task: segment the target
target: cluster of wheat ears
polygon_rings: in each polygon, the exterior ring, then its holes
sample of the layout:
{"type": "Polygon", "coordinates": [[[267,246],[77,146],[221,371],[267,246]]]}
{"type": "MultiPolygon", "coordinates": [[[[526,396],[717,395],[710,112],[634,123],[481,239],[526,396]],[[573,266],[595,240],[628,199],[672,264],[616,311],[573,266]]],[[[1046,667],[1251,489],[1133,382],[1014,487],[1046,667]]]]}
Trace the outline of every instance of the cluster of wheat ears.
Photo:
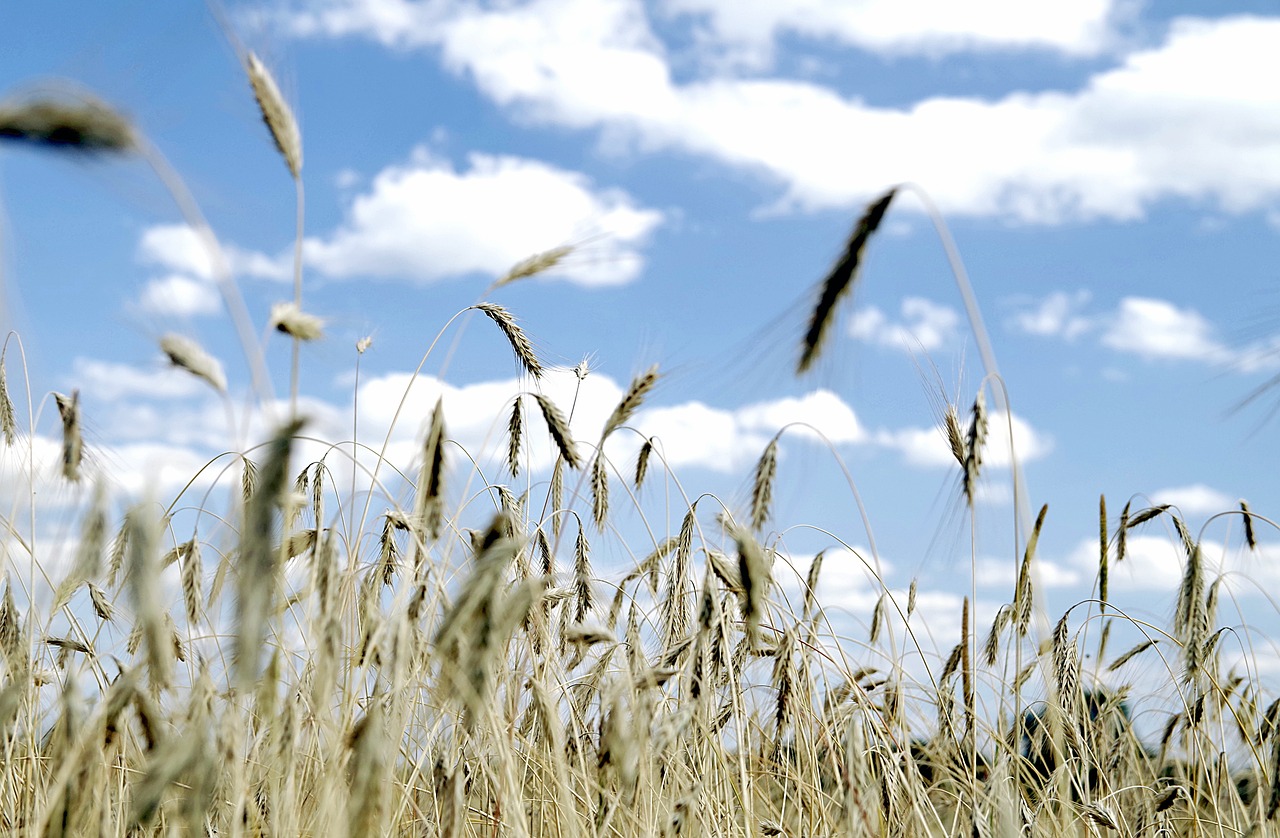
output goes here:
{"type": "MultiPolygon", "coordinates": [[[[815,595],[824,555],[810,562],[798,606],[789,606],[773,576],[779,550],[769,531],[780,440],[769,442],[757,464],[748,508],[736,515],[710,495],[688,502],[676,534],[650,533],[633,570],[609,581],[592,575],[593,542],[622,536],[610,527],[611,491],[643,489],[662,454],[650,439],[625,471],[603,455],[605,439],[626,428],[660,377],[655,368],[636,377],[591,444],[574,438],[564,411],[538,388],[545,369],[514,316],[485,299],[473,307],[497,325],[515,353],[528,386],[507,415],[506,478],[528,469],[529,433],[546,431],[556,457],[549,477],[523,490],[500,474],[480,474],[493,513],[473,529],[449,505],[449,482],[469,466],[450,443],[442,404],[430,416],[407,494],[381,497],[379,475],[397,464],[356,458],[354,441],[332,441],[315,462],[295,463],[306,426],[297,409],[298,345],[322,338],[323,323],[303,309],[301,253],[295,253],[295,298],[272,309],[268,325],[292,340],[291,399],[265,443],[238,447],[194,516],[186,499],[136,505],[119,516],[109,482],[83,475],[80,405],[75,394],[54,396],[62,421],[62,479],[84,487],[85,508],[73,561],[53,579],[32,535],[5,521],[6,572],[0,602],[0,830],[13,835],[833,836],[840,835],[1259,835],[1276,833],[1280,803],[1280,703],[1267,699],[1250,670],[1221,672],[1216,610],[1221,582],[1206,571],[1198,542],[1171,507],[1124,508],[1117,523],[1101,504],[1096,596],[1050,622],[1036,601],[1035,552],[1046,510],[1022,533],[1016,587],[988,630],[975,625],[967,597],[952,653],[930,658],[910,630],[917,592],[881,589],[866,641],[838,642],[815,595]],[[1159,516],[1171,521],[1185,552],[1185,572],[1171,628],[1135,624],[1108,603],[1108,568],[1125,559],[1127,534],[1159,516]],[[1176,697],[1156,737],[1136,732],[1126,689],[1100,687],[1099,671],[1117,672],[1138,656],[1160,660],[1176,697]],[[332,458],[350,456],[388,510],[379,516],[334,477],[332,458]],[[1116,656],[1106,648],[1113,625],[1139,629],[1140,643],[1116,656]],[[937,664],[909,674],[900,644],[937,664]],[[1082,625],[1101,625],[1086,668],[1082,625]],[[177,577],[181,601],[165,602],[165,579],[177,577]]],[[[88,93],[20,97],[0,106],[0,138],[79,153],[137,155],[150,162],[208,248],[262,413],[274,405],[262,345],[209,225],[177,177],[134,125],[88,93]]],[[[1004,407],[1003,390],[958,258],[953,263],[989,374],[966,416],[950,404],[941,422],[971,507],[989,431],[985,390],[1004,407]]],[[[800,372],[817,360],[868,244],[899,191],[891,190],[867,207],[817,296],[801,345],[800,372]]],[[[243,65],[271,136],[296,185],[301,239],[302,140],[291,111],[261,60],[242,50],[243,65]]],[[[206,382],[234,413],[222,364],[188,336],[165,335],[159,347],[173,364],[206,382]]],[[[0,422],[8,455],[35,470],[32,430],[20,428],[0,362],[0,422]]],[[[569,254],[560,247],[515,266],[494,288],[546,270],[569,254]]],[[[1262,520],[1243,505],[1238,512],[1249,547],[1262,520]]]]}

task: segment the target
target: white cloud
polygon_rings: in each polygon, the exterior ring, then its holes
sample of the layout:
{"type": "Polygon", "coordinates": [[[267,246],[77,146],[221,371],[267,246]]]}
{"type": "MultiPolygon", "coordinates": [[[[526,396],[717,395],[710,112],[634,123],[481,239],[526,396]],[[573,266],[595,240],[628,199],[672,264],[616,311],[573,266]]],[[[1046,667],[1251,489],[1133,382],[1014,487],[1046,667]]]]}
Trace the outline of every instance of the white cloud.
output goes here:
{"type": "MultiPolygon", "coordinates": [[[[817,84],[765,77],[673,79],[667,48],[655,35],[639,0],[538,0],[486,9],[435,4],[419,7],[387,0],[353,0],[292,18],[296,34],[373,37],[393,46],[437,46],[447,67],[470,78],[489,98],[528,119],[569,127],[606,129],[611,138],[628,137],[638,149],[682,149],[751,171],[783,186],[781,206],[801,209],[848,208],[898,181],[922,183],[946,212],[1052,223],[1070,219],[1137,219],[1153,201],[1176,198],[1213,204],[1230,213],[1271,209],[1280,195],[1280,90],[1268,81],[1280,75],[1280,18],[1242,17],[1173,20],[1162,42],[1126,55],[1115,67],[1100,71],[1075,91],[1011,92],[998,99],[939,95],[902,107],[875,107],[817,84]]],[[[1006,4],[987,4],[967,24],[968,6],[919,17],[911,24],[892,22],[918,5],[863,4],[858,30],[880,32],[886,43],[909,43],[921,32],[924,42],[974,38],[979,27],[1011,42],[1057,37],[1059,48],[1089,49],[1106,11],[1096,0],[1055,19],[1038,3],[1002,18],[1011,28],[986,29],[989,15],[1006,4]],[[1047,28],[1029,24],[1033,13],[1047,28]]],[[[854,31],[832,4],[815,26],[828,33],[854,31]]],[[[755,30],[773,32],[784,16],[757,1],[755,30]]],[[[689,0],[714,9],[720,0],[689,0]]]]}
{"type": "Polygon", "coordinates": [[[920,351],[929,352],[954,343],[958,336],[961,319],[959,311],[920,297],[906,297],[901,304],[901,322],[893,321],[877,307],[871,306],[857,310],[850,321],[849,332],[854,338],[911,353],[920,351]]]}
{"type": "Polygon", "coordinates": [[[967,50],[1035,48],[1074,54],[1091,54],[1103,47],[1114,4],[1108,0],[1089,0],[1073,3],[1042,3],[1013,0],[986,0],[961,4],[938,0],[666,0],[665,7],[669,12],[704,15],[709,23],[703,30],[703,38],[768,55],[779,36],[790,33],[843,43],[878,52],[934,54],[967,50]]]}
{"type": "MultiPolygon", "coordinates": [[[[1185,556],[1180,540],[1169,524],[1164,534],[1159,535],[1162,517],[1144,526],[1151,532],[1132,532],[1127,536],[1125,559],[1118,561],[1114,548],[1110,555],[1110,587],[1114,592],[1142,594],[1153,591],[1167,594],[1170,606],[1180,585],[1185,566],[1185,556]]],[[[1263,542],[1255,552],[1236,542],[1228,543],[1202,538],[1199,543],[1207,581],[1211,582],[1225,573],[1227,590],[1244,597],[1269,592],[1280,580],[1280,544],[1263,542]]],[[[1088,579],[1096,575],[1098,567],[1098,543],[1095,537],[1080,540],[1065,560],[1066,566],[1076,568],[1088,579]]]]}
{"type": "Polygon", "coordinates": [[[211,485],[217,472],[202,472],[203,467],[211,461],[209,456],[185,445],[151,442],[140,442],[105,447],[97,454],[106,464],[106,469],[115,486],[133,498],[141,498],[152,492],[158,498],[168,500],[194,479],[201,488],[211,485]]]}
{"type": "MultiPolygon", "coordinates": [[[[629,423],[639,434],[615,433],[607,450],[611,460],[620,467],[633,458],[643,438],[656,437],[657,452],[672,469],[696,467],[727,473],[749,467],[760,455],[770,438],[786,425],[805,423],[782,437],[784,457],[789,439],[814,437],[808,425],[820,431],[834,444],[862,443],[867,438],[852,409],[831,391],[819,390],[798,398],[781,398],[730,409],[713,407],[696,401],[641,408],[629,423]]],[[[425,417],[429,416],[437,398],[442,397],[450,435],[474,453],[499,450],[512,400],[520,385],[516,379],[493,381],[456,387],[424,375],[413,382],[391,438],[411,453],[425,417]]],[[[571,370],[556,369],[545,375],[540,389],[567,413],[569,404],[574,404],[571,428],[584,456],[588,456],[606,421],[624,392],[620,384],[597,370],[580,383],[571,370]]],[[[397,373],[377,377],[362,383],[360,393],[361,423],[380,438],[386,431],[411,380],[409,374],[397,373]]],[[[555,453],[540,431],[528,434],[533,469],[549,467],[555,453]]],[[[537,406],[530,399],[525,405],[530,416],[539,417],[537,406]]],[[[540,417],[529,426],[542,429],[540,417]]]]}
{"type": "MultiPolygon", "coordinates": [[[[980,558],[974,567],[974,580],[978,586],[1012,591],[1017,576],[1018,568],[1011,559],[980,558]]],[[[1036,586],[1045,589],[1074,587],[1083,581],[1081,572],[1077,568],[1038,558],[1035,563],[1035,571],[1038,575],[1035,581],[1036,586]]]]}
{"type": "MultiPolygon", "coordinates": [[[[698,30],[703,43],[771,50],[771,42],[787,32],[871,50],[898,53],[923,52],[928,54],[985,49],[1038,48],[1073,54],[1092,54],[1104,45],[1119,5],[1112,0],[1083,0],[1072,4],[1022,3],[1012,0],[981,0],[960,6],[940,0],[667,0],[657,5],[664,15],[702,16],[708,24],[698,30]]],[[[367,36],[390,45],[404,46],[432,44],[452,17],[457,5],[446,0],[334,0],[314,4],[290,17],[289,24],[295,34],[305,36],[367,36]]],[[[639,10],[639,3],[626,4],[639,10]]]]}
{"type": "Polygon", "coordinates": [[[635,279],[643,263],[638,249],[663,218],[657,210],[638,208],[627,194],[615,189],[595,189],[586,177],[532,160],[479,154],[471,154],[467,171],[457,171],[448,163],[421,150],[411,164],[386,168],[375,177],[368,191],[355,198],[341,227],[326,236],[306,239],[305,259],[324,274],[342,277],[392,277],[427,282],[474,271],[497,277],[522,259],[555,247],[591,239],[589,259],[572,256],[546,274],[586,285],[614,285],[635,279]]]}
{"type": "Polygon", "coordinates": [[[81,357],[73,360],[73,373],[69,380],[70,386],[78,387],[86,398],[112,402],[142,399],[172,400],[202,395],[210,391],[208,385],[186,372],[172,367],[158,365],[152,369],[81,357]]]}
{"type": "Polygon", "coordinates": [[[815,438],[815,430],[835,445],[864,442],[867,436],[851,407],[829,390],[818,390],[799,398],[782,398],[731,409],[713,408],[695,401],[667,407],[656,407],[641,411],[633,423],[644,436],[656,438],[665,462],[672,467],[697,466],[723,472],[739,471],[754,464],[772,437],[784,427],[795,426],[783,438],[781,446],[785,456],[788,438],[815,438]]]}
{"type": "MultiPolygon", "coordinates": [[[[596,187],[583,175],[524,158],[471,154],[464,172],[420,147],[408,164],[387,167],[375,176],[366,191],[354,198],[337,230],[305,239],[304,260],[322,274],[337,277],[386,277],[424,282],[476,272],[495,277],[535,254],[566,245],[577,250],[542,275],[586,285],[615,285],[632,281],[643,268],[642,246],[664,217],[660,211],[640,207],[622,190],[596,187]]],[[[186,224],[150,226],[139,238],[139,261],[164,267],[179,274],[149,284],[143,295],[143,308],[159,313],[208,313],[217,301],[211,289],[188,278],[214,279],[214,260],[201,236],[186,224]]],[[[219,242],[219,252],[231,274],[278,280],[292,277],[292,248],[274,256],[219,242]]]]}
{"type": "Polygon", "coordinates": [[[1185,515],[1211,515],[1222,512],[1238,509],[1238,500],[1203,484],[1193,484],[1187,486],[1166,488],[1153,493],[1151,497],[1154,504],[1170,504],[1176,507],[1185,515]]]}
{"type": "Polygon", "coordinates": [[[1101,339],[1104,345],[1117,350],[1137,354],[1147,359],[1162,358],[1195,360],[1221,364],[1230,360],[1231,352],[1214,338],[1212,325],[1202,315],[1191,309],[1180,309],[1168,301],[1158,299],[1130,297],[1122,300],[1101,339]]]}
{"type": "Polygon", "coordinates": [[[230,244],[219,242],[208,243],[192,228],[185,224],[152,225],[144,230],[139,241],[137,258],[144,263],[158,265],[179,274],[209,280],[216,278],[216,259],[220,258],[231,275],[243,275],[280,280],[292,276],[292,252],[276,257],[242,249],[230,244]],[[211,254],[211,246],[217,248],[211,254]]]}
{"type": "Polygon", "coordinates": [[[815,431],[834,444],[849,444],[862,442],[868,437],[852,408],[831,390],[820,389],[798,398],[786,397],[745,406],[736,410],[739,421],[744,428],[766,433],[771,436],[785,426],[795,426],[793,433],[803,436],[812,436],[815,431]]]}
{"type": "Polygon", "coordinates": [[[147,282],[139,299],[139,306],[148,313],[161,316],[171,315],[187,317],[204,316],[218,313],[222,307],[222,301],[217,289],[207,282],[176,273],[147,282]]]}
{"type": "MultiPolygon", "coordinates": [[[[929,428],[913,428],[878,431],[874,438],[877,444],[900,452],[909,465],[924,467],[953,467],[957,464],[940,426],[929,428]]],[[[1024,418],[1014,415],[1011,421],[1013,448],[1020,462],[1025,463],[1044,457],[1052,450],[1053,442],[1050,437],[1032,427],[1024,418]]],[[[1010,423],[1003,412],[992,411],[988,419],[989,431],[984,463],[987,467],[1007,468],[1012,461],[1009,440],[1010,423]]]]}
{"type": "Polygon", "coordinates": [[[1091,298],[1090,292],[1082,289],[1072,294],[1061,291],[1053,292],[1041,300],[1034,307],[1017,312],[1010,321],[1014,327],[1028,334],[1072,340],[1093,327],[1093,321],[1079,312],[1091,298]]]}
{"type": "MultiPolygon", "coordinates": [[[[1280,336],[1253,342],[1244,346],[1232,347],[1219,339],[1215,325],[1193,308],[1181,308],[1168,300],[1144,297],[1124,297],[1112,312],[1087,314],[1082,310],[1092,295],[1081,289],[1074,294],[1055,291],[1031,307],[1017,311],[1009,321],[1013,328],[1028,334],[1071,340],[1082,334],[1096,332],[1100,343],[1111,349],[1150,360],[1182,360],[1228,367],[1243,373],[1274,370],[1280,362],[1280,336]]],[[[1113,380],[1123,380],[1123,371],[1103,370],[1103,376],[1113,380]]]]}
{"type": "Polygon", "coordinates": [[[213,261],[199,235],[190,227],[184,224],[154,225],[146,229],[140,238],[138,250],[140,259],[147,263],[157,264],[186,275],[192,275],[208,280],[214,276],[213,261]]]}

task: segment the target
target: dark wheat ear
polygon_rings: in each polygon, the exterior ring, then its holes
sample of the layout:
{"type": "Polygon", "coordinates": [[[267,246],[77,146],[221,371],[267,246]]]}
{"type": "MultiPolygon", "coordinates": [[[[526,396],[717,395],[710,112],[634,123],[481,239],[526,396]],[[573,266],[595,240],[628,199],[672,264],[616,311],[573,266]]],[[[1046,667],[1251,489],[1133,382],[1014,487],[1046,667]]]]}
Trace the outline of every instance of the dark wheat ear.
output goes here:
{"type": "Polygon", "coordinates": [[[106,103],[89,95],[81,93],[68,97],[43,97],[10,104],[0,104],[0,137],[42,146],[86,153],[129,153],[138,149],[138,138],[128,120],[106,103]]]}
{"type": "Polygon", "coordinates": [[[840,300],[851,289],[867,243],[882,221],[897,191],[896,187],[889,190],[869,206],[858,221],[846,244],[845,250],[822,283],[818,301],[809,320],[809,324],[802,343],[802,351],[797,370],[800,375],[808,371],[817,358],[834,319],[834,314],[840,300]]]}

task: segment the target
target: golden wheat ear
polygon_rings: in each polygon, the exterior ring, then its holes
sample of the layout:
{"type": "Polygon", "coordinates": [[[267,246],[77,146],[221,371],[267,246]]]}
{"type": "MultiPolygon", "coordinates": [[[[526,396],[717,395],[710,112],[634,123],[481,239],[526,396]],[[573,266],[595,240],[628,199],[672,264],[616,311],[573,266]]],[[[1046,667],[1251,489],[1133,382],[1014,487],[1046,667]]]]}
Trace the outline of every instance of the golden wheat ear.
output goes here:
{"type": "Polygon", "coordinates": [[[803,339],[801,356],[797,368],[797,373],[802,374],[809,370],[816,360],[829,333],[836,309],[840,301],[851,289],[870,237],[877,230],[898,190],[894,186],[868,206],[858,221],[846,244],[845,250],[823,281],[817,303],[810,317],[808,328],[803,339]]]}
{"type": "Polygon", "coordinates": [[[301,136],[295,116],[283,96],[271,72],[255,53],[250,52],[245,59],[245,69],[265,124],[291,175],[295,180],[300,177],[302,165],[302,149],[301,136]]]}

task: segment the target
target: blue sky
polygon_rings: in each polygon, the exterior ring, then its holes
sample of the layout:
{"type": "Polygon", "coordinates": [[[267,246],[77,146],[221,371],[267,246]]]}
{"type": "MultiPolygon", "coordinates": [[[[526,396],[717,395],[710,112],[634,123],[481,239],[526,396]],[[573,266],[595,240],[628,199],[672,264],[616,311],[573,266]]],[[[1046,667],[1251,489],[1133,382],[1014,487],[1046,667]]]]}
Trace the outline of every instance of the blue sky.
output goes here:
{"type": "MultiPolygon", "coordinates": [[[[711,492],[741,510],[756,457],[779,426],[805,420],[828,435],[830,449],[798,429],[784,435],[774,530],[801,567],[836,534],[858,549],[868,544],[838,460],[854,475],[895,590],[919,576],[939,642],[949,645],[970,580],[969,525],[937,423],[937,397],[970,405],[984,373],[941,247],[915,192],[901,193],[869,249],[857,291],[817,372],[798,381],[791,373],[812,295],[865,204],[894,183],[917,183],[943,211],[971,276],[1011,400],[1030,507],[1051,506],[1040,552],[1053,615],[1088,595],[1096,559],[1097,496],[1106,493],[1113,521],[1129,496],[1178,504],[1194,528],[1243,497],[1263,516],[1275,511],[1279,390],[1237,412],[1240,401],[1280,369],[1276,264],[1280,246],[1280,19],[1267,3],[1012,2],[693,0],[527,0],[505,3],[330,0],[308,4],[240,3],[223,10],[241,40],[271,66],[301,122],[306,190],[305,308],[327,319],[327,340],[303,350],[305,403],[321,436],[350,439],[357,339],[374,337],[361,362],[359,422],[380,441],[412,370],[444,324],[519,259],[562,244],[578,246],[560,269],[493,294],[519,317],[548,363],[562,367],[545,389],[566,406],[574,397],[573,365],[591,359],[574,420],[580,438],[591,440],[629,379],[655,362],[668,374],[634,425],[660,440],[683,492],[711,492]]],[[[47,391],[81,389],[90,447],[130,491],[157,479],[169,492],[230,442],[221,407],[200,383],[165,368],[155,340],[169,330],[195,336],[224,361],[236,393],[247,388],[246,369],[202,252],[153,175],[141,163],[66,159],[8,146],[0,149],[0,241],[7,325],[23,336],[44,453],[56,455],[57,419],[47,391]]],[[[185,179],[223,244],[260,329],[273,302],[289,297],[294,218],[292,183],[265,133],[233,47],[210,12],[192,4],[16,4],[0,13],[0,87],[7,95],[73,78],[123,109],[185,179]]],[[[517,372],[501,337],[480,317],[461,332],[455,353],[433,352],[392,435],[392,457],[410,463],[423,419],[441,391],[454,435],[474,453],[498,452],[517,372]]],[[[1014,509],[1007,445],[994,443],[976,514],[979,621],[1011,595],[1014,509]]],[[[1116,602],[1161,624],[1172,608],[1179,571],[1176,541],[1160,522],[1141,532],[1113,583],[1116,602]]],[[[1246,572],[1237,606],[1251,624],[1275,623],[1275,609],[1261,592],[1279,580],[1280,537],[1264,529],[1261,555],[1242,555],[1238,518],[1223,518],[1203,533],[1212,563],[1246,572]]],[[[850,559],[843,570],[828,560],[824,594],[864,622],[875,596],[850,559]]],[[[677,527],[684,508],[652,486],[641,502],[652,528],[677,527]]],[[[267,342],[279,393],[287,380],[287,345],[267,342]]],[[[628,547],[602,547],[603,569],[622,566],[628,547]]],[[[637,436],[609,453],[626,475],[637,436]]],[[[67,536],[66,514],[36,537],[67,536]]],[[[79,497],[50,479],[53,498],[79,497]]],[[[618,525],[645,532],[639,514],[618,525]]],[[[1280,663],[1260,647],[1259,665],[1280,663]]]]}

